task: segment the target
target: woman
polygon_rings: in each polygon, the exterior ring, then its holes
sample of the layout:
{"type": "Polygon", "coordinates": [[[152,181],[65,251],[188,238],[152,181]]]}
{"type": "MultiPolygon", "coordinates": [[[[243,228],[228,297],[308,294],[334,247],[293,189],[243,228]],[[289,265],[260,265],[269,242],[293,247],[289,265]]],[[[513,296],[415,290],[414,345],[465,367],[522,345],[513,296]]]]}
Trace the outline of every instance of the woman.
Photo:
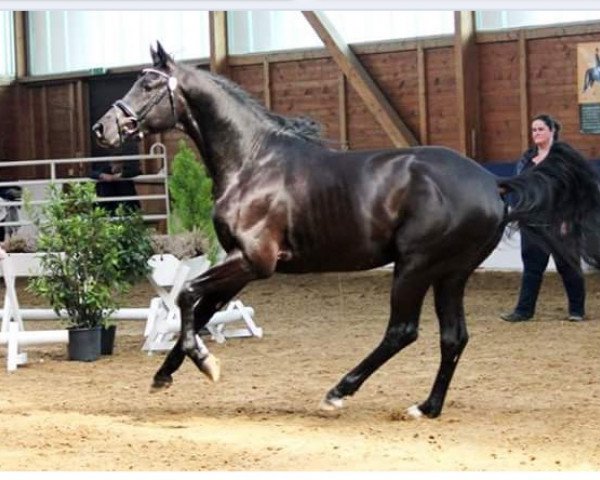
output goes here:
{"type": "MultiPolygon", "coordinates": [[[[513,312],[501,314],[501,318],[509,322],[518,322],[530,320],[534,315],[536,304],[544,273],[548,264],[550,254],[539,246],[531,234],[522,229],[521,234],[521,254],[524,267],[519,296],[517,304],[513,312]]],[[[558,140],[560,128],[560,124],[549,115],[541,114],[533,118],[531,126],[532,138],[534,146],[525,152],[517,164],[517,174],[534,167],[544,161],[550,150],[554,141],[558,140]]],[[[557,255],[553,255],[553,258],[564,285],[568,300],[569,321],[583,321],[585,312],[585,287],[583,275],[566,261],[557,255]]]]}
{"type": "MultiPolygon", "coordinates": [[[[97,180],[96,190],[98,197],[133,197],[138,195],[134,183],[131,179],[141,173],[140,166],[138,161],[127,161],[125,162],[94,162],[92,165],[92,171],[90,177],[97,180]]],[[[120,204],[122,204],[127,208],[134,210],[142,208],[138,199],[132,199],[128,200],[102,202],[99,204],[113,215],[120,204]]]]}

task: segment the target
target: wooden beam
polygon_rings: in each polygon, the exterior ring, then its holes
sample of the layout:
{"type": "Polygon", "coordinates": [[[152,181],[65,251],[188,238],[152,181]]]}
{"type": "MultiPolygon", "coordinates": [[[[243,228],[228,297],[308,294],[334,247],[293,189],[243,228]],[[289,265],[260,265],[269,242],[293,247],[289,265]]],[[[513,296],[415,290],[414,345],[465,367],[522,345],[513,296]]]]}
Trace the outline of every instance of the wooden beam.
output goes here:
{"type": "MultiPolygon", "coordinates": [[[[396,40],[373,42],[350,45],[353,52],[358,55],[380,54],[415,50],[417,47],[417,43],[422,44],[424,48],[441,48],[453,46],[453,35],[443,35],[445,36],[431,37],[415,40],[396,40]]],[[[271,63],[292,62],[307,60],[327,59],[332,57],[330,53],[326,48],[319,47],[299,50],[295,50],[276,52],[248,54],[231,54],[228,58],[229,66],[255,65],[260,64],[266,56],[271,63]]]]}
{"type": "Polygon", "coordinates": [[[455,42],[454,47],[458,126],[459,136],[459,151],[468,156],[476,158],[478,153],[477,142],[479,135],[479,93],[477,48],[475,42],[474,11],[456,11],[455,16],[455,42]]]}
{"type": "Polygon", "coordinates": [[[35,123],[35,111],[34,107],[35,101],[34,88],[28,88],[28,119],[30,127],[29,130],[29,149],[28,156],[22,158],[34,159],[38,159],[38,152],[36,140],[37,134],[35,123]]]}
{"type": "MultiPolygon", "coordinates": [[[[41,90],[41,110],[40,114],[42,127],[42,149],[43,159],[50,159],[50,144],[49,133],[48,110],[47,87],[42,85],[41,90]]],[[[41,166],[42,169],[46,166],[41,166]]]]}
{"type": "Polygon", "coordinates": [[[346,78],[344,74],[340,72],[339,78],[338,101],[339,128],[340,140],[340,146],[342,150],[348,150],[349,146],[348,139],[347,112],[347,103],[346,78]]]}
{"type": "Polygon", "coordinates": [[[212,73],[227,75],[228,71],[228,52],[227,29],[227,19],[225,11],[209,11],[209,18],[210,42],[210,69],[212,73]]]}
{"type": "Polygon", "coordinates": [[[425,50],[422,44],[420,42],[417,47],[417,67],[418,89],[419,122],[420,136],[420,142],[422,146],[428,144],[428,119],[427,96],[427,80],[425,58],[425,50]]]}
{"type": "Polygon", "coordinates": [[[410,130],[401,119],[398,114],[365,69],[358,58],[344,40],[340,36],[323,13],[315,11],[303,11],[304,16],[323,42],[333,58],[346,77],[348,81],[360,96],[369,110],[380,124],[395,146],[400,147],[413,146],[419,144],[410,130]]]}
{"type": "Polygon", "coordinates": [[[14,131],[13,148],[7,156],[5,152],[5,157],[14,159],[15,160],[23,158],[32,158],[22,154],[22,145],[28,143],[22,138],[23,134],[27,129],[23,127],[26,125],[25,104],[25,98],[24,100],[25,91],[23,86],[16,84],[13,89],[15,95],[13,98],[13,102],[12,111],[14,112],[19,111],[19,114],[14,115],[14,125],[15,129],[14,131]]]}
{"type": "Polygon", "coordinates": [[[580,22],[562,26],[538,27],[531,27],[517,28],[500,31],[480,32],[477,33],[477,43],[491,43],[513,41],[517,41],[522,31],[527,40],[549,38],[572,36],[591,35],[600,33],[600,21],[596,20],[592,21],[580,22]]]}
{"type": "Polygon", "coordinates": [[[26,33],[26,12],[20,11],[14,11],[14,24],[15,54],[16,78],[21,78],[27,76],[27,62],[26,33]]]}
{"type": "MultiPolygon", "coordinates": [[[[89,112],[89,105],[86,100],[89,94],[88,87],[88,83],[81,80],[78,80],[76,84],[76,99],[78,126],[78,157],[85,157],[90,156],[91,152],[90,137],[90,131],[89,127],[90,123],[89,112]]],[[[79,169],[84,173],[86,165],[84,165],[79,169]]]]}
{"type": "MultiPolygon", "coordinates": [[[[69,101],[68,110],[69,134],[70,150],[72,156],[77,156],[77,147],[78,143],[76,121],[76,82],[72,82],[68,84],[68,97],[69,101]]],[[[68,173],[68,176],[76,176],[75,170],[73,166],[71,166],[67,169],[68,173]]]]}
{"type": "Polygon", "coordinates": [[[266,55],[263,61],[263,78],[264,98],[265,106],[269,111],[272,107],[271,84],[270,67],[270,63],[266,55]]]}
{"type": "Polygon", "coordinates": [[[528,148],[530,135],[529,118],[528,84],[527,59],[527,40],[524,32],[522,29],[520,32],[518,44],[519,68],[519,82],[520,104],[521,139],[521,150],[525,150],[528,148]]]}

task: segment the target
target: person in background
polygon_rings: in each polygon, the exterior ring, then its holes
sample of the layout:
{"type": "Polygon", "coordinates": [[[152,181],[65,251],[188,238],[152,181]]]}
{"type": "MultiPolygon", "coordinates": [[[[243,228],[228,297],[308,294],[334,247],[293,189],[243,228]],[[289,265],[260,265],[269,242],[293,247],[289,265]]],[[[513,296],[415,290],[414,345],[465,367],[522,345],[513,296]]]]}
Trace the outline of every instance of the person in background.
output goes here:
{"type": "Polygon", "coordinates": [[[3,242],[20,228],[19,226],[6,226],[2,224],[5,222],[15,222],[19,221],[20,217],[19,211],[20,207],[12,205],[6,205],[7,202],[20,201],[22,197],[22,187],[15,185],[16,186],[0,187],[0,242],[3,242]]]}
{"type": "MultiPolygon", "coordinates": [[[[545,271],[549,261],[550,254],[537,243],[530,232],[521,229],[521,255],[523,263],[523,272],[517,305],[511,313],[504,313],[500,315],[503,320],[510,322],[519,322],[531,320],[535,312],[536,304],[545,271]]],[[[554,142],[558,140],[561,126],[554,118],[545,114],[541,114],[534,117],[531,124],[532,141],[534,145],[523,154],[516,167],[517,174],[534,167],[544,161],[554,142]]],[[[583,321],[585,313],[585,285],[583,275],[565,260],[557,255],[553,255],[557,270],[562,279],[568,300],[568,320],[573,321],[583,321]]]]}
{"type": "MultiPolygon", "coordinates": [[[[96,162],[92,164],[91,178],[97,180],[96,188],[96,192],[99,197],[116,197],[137,196],[137,192],[134,183],[133,178],[141,173],[140,167],[138,161],[134,161],[120,162],[117,161],[113,162],[96,162]]],[[[106,209],[113,215],[120,204],[132,209],[140,209],[141,207],[139,200],[135,199],[130,200],[99,202],[102,207],[106,209]]]]}

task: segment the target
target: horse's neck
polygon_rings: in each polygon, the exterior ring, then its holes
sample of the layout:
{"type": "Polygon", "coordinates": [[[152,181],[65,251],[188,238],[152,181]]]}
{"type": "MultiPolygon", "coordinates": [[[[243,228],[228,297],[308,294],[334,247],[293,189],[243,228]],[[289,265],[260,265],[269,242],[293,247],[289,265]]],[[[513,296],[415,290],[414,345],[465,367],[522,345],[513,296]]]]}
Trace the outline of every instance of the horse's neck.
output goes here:
{"type": "Polygon", "coordinates": [[[259,147],[266,134],[265,128],[250,110],[246,110],[233,98],[218,85],[208,79],[203,79],[201,87],[195,85],[187,89],[186,99],[189,109],[183,123],[186,131],[194,141],[203,156],[203,160],[217,188],[231,175],[240,170],[245,162],[251,159],[259,147]]]}

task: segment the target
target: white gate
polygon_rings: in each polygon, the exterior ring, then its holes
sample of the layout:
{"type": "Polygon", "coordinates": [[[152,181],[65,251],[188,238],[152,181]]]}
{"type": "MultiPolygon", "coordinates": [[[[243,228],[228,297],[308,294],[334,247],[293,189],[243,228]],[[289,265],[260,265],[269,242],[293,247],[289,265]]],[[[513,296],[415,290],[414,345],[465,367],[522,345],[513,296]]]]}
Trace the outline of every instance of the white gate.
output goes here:
{"type": "MultiPolygon", "coordinates": [[[[147,221],[153,221],[166,220],[168,232],[169,213],[168,168],[166,150],[164,144],[156,143],[150,148],[150,154],[104,157],[96,157],[60,159],[0,162],[0,183],[0,187],[21,187],[24,192],[28,190],[29,203],[32,207],[42,205],[48,202],[47,187],[51,184],[61,184],[96,181],[89,177],[60,176],[57,172],[58,165],[76,165],[99,162],[123,162],[159,160],[161,165],[156,173],[139,175],[135,177],[122,180],[131,180],[138,184],[157,184],[163,186],[163,193],[143,195],[115,197],[98,197],[97,202],[118,202],[130,200],[164,200],[164,213],[145,214],[142,209],[143,218],[147,221]],[[32,167],[36,172],[40,170],[39,166],[48,166],[42,170],[50,172],[40,178],[6,181],[6,176],[1,170],[8,168],[32,167]]],[[[0,223],[0,227],[24,226],[33,223],[25,216],[22,208],[19,220],[3,219],[0,223]]],[[[22,207],[24,203],[24,197],[19,200],[10,200],[2,201],[1,205],[8,207],[14,206],[22,207]]]]}

